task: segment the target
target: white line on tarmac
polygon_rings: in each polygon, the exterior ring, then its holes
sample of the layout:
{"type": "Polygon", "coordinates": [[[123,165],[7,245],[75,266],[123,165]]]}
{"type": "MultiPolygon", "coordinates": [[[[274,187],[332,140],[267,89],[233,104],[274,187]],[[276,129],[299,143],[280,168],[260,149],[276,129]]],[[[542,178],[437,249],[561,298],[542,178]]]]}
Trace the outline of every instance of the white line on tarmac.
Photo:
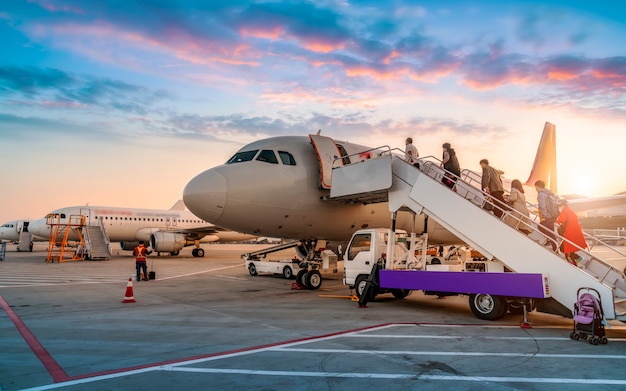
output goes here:
{"type": "Polygon", "coordinates": [[[210,269],[202,271],[191,273],[178,275],[156,279],[156,281],[160,281],[179,278],[196,275],[212,272],[234,268],[239,268],[242,266],[240,265],[232,265],[214,269],[210,269]]]}
{"type": "Polygon", "coordinates": [[[374,373],[355,373],[284,371],[247,370],[235,369],[226,369],[177,367],[166,369],[172,371],[201,373],[224,374],[260,375],[271,376],[308,377],[321,377],[326,378],[330,377],[345,378],[389,379],[433,380],[442,381],[460,381],[483,382],[514,383],[543,383],[566,384],[620,385],[626,385],[626,380],[602,379],[582,379],[560,378],[538,378],[504,377],[468,376],[438,375],[402,374],[374,373]]]}
{"type": "MultiPolygon", "coordinates": [[[[523,337],[501,336],[479,336],[457,335],[446,336],[438,335],[388,335],[366,334],[355,334],[350,337],[363,338],[377,338],[400,339],[470,339],[474,340],[478,339],[487,340],[518,340],[541,341],[568,341],[572,339],[568,337],[539,337],[527,336],[523,337]]],[[[626,338],[607,338],[608,341],[617,342],[625,342],[626,338]]]]}
{"type": "Polygon", "coordinates": [[[602,355],[580,354],[553,354],[531,353],[488,352],[461,352],[453,351],[449,352],[435,351],[410,351],[370,350],[331,349],[287,348],[273,347],[267,350],[274,351],[303,352],[310,353],[341,353],[364,354],[406,355],[450,356],[454,356],[505,357],[522,357],[545,358],[578,358],[601,359],[626,359],[626,355],[602,355]]]}

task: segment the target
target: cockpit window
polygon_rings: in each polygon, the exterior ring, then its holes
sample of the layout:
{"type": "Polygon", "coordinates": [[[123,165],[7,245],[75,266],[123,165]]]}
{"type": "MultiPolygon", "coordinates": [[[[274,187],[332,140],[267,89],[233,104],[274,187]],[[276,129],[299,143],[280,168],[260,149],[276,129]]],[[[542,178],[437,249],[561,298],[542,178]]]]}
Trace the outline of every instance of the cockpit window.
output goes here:
{"type": "Polygon", "coordinates": [[[291,165],[295,166],[296,164],[295,160],[293,156],[293,155],[288,152],[282,151],[278,151],[278,153],[282,162],[282,164],[287,165],[291,165]]]}
{"type": "Polygon", "coordinates": [[[278,164],[278,161],[274,152],[275,151],[269,150],[262,150],[259,154],[256,160],[270,163],[274,164],[278,164]]]}
{"type": "Polygon", "coordinates": [[[252,151],[238,152],[232,157],[228,160],[226,164],[228,164],[244,162],[253,160],[254,156],[257,154],[258,150],[254,150],[252,151]]]}

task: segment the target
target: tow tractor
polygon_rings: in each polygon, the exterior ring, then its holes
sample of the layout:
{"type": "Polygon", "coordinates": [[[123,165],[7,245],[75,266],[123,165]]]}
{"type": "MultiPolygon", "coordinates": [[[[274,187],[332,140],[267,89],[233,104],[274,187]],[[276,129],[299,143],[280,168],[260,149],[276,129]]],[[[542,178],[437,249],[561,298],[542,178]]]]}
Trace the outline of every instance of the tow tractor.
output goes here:
{"type": "Polygon", "coordinates": [[[437,257],[427,254],[427,234],[417,238],[414,233],[409,237],[403,232],[394,232],[388,228],[361,229],[353,235],[344,255],[344,284],[355,290],[362,306],[379,294],[391,293],[397,298],[403,298],[409,295],[412,290],[422,290],[426,294],[442,296],[455,295],[468,295],[470,308],[476,317],[487,320],[495,320],[503,316],[508,310],[518,313],[520,309],[525,313],[534,306],[532,301],[550,297],[550,292],[548,276],[541,274],[507,272],[503,263],[497,260],[488,260],[471,257],[468,250],[455,257],[437,257]],[[425,254],[415,258],[415,249],[419,243],[422,249],[418,253],[425,254]]]}
{"type": "Polygon", "coordinates": [[[320,240],[307,242],[301,241],[295,241],[289,242],[268,248],[244,254],[242,256],[246,268],[251,276],[255,276],[261,273],[265,273],[282,274],[284,278],[289,279],[295,277],[297,283],[310,289],[315,290],[320,288],[322,284],[322,278],[320,270],[332,270],[335,274],[337,271],[337,256],[331,251],[325,249],[326,241],[320,240]],[[268,255],[275,252],[285,250],[291,248],[295,248],[297,256],[292,259],[272,260],[267,258],[268,255]],[[308,248],[315,248],[315,251],[308,251],[308,248]],[[313,253],[312,257],[308,257],[309,253],[313,253]]]}

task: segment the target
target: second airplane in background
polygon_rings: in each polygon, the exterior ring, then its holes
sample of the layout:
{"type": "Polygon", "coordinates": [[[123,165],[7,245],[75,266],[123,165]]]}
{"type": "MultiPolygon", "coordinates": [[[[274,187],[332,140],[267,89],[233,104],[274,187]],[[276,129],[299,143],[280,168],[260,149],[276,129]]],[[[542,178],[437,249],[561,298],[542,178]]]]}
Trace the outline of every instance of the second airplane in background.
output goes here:
{"type": "MultiPolygon", "coordinates": [[[[102,226],[110,242],[120,242],[123,250],[133,250],[140,240],[150,243],[154,252],[168,252],[173,255],[178,255],[180,250],[187,246],[196,246],[192,253],[194,257],[204,257],[204,250],[200,247],[200,243],[242,241],[255,238],[255,236],[227,230],[206,222],[184,209],[184,203],[180,200],[171,210],[127,208],[104,206],[76,206],[61,208],[50,212],[48,216],[55,216],[32,221],[29,226],[29,231],[35,235],[49,239],[51,235],[50,221],[61,225],[69,223],[71,216],[84,216],[86,226],[102,226]]],[[[69,240],[77,240],[70,235],[69,240]]]]}

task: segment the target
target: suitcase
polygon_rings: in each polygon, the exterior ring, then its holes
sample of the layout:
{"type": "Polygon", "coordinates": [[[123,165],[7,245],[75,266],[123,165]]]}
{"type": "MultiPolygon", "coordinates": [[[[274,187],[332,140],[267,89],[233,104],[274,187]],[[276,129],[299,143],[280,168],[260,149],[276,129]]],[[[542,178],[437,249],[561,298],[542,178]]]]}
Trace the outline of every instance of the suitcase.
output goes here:
{"type": "Polygon", "coordinates": [[[156,275],[155,271],[149,271],[149,279],[152,280],[156,279],[156,275]]]}

